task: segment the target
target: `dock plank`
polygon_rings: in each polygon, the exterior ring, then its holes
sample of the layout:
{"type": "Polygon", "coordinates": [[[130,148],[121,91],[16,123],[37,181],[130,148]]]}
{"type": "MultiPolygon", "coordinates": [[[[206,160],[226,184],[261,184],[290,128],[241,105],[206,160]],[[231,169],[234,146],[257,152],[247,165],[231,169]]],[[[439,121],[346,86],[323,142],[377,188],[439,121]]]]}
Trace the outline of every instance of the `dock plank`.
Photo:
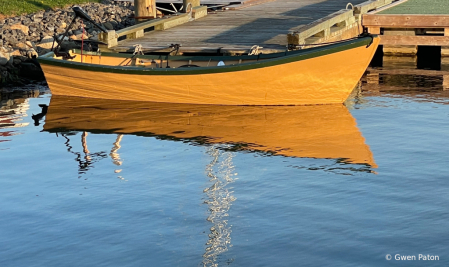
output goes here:
{"type": "Polygon", "coordinates": [[[413,28],[444,28],[449,27],[449,15],[423,15],[415,14],[417,15],[397,14],[367,14],[363,16],[363,25],[369,27],[376,27],[413,28]]]}

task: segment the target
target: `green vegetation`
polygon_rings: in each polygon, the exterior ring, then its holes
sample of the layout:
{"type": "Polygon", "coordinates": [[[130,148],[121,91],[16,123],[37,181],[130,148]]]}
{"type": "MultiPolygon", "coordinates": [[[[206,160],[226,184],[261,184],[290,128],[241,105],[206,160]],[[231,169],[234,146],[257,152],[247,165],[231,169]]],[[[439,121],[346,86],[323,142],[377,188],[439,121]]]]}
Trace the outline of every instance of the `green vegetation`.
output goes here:
{"type": "Polygon", "coordinates": [[[449,7],[448,3],[449,1],[445,0],[408,0],[408,1],[391,8],[390,8],[378,13],[379,14],[423,14],[430,15],[449,14],[449,7]]]}
{"type": "Polygon", "coordinates": [[[13,15],[19,15],[23,14],[32,13],[42,10],[46,10],[57,7],[64,7],[69,5],[86,3],[89,2],[95,2],[99,3],[101,0],[44,0],[0,0],[0,15],[10,16],[13,15]]]}

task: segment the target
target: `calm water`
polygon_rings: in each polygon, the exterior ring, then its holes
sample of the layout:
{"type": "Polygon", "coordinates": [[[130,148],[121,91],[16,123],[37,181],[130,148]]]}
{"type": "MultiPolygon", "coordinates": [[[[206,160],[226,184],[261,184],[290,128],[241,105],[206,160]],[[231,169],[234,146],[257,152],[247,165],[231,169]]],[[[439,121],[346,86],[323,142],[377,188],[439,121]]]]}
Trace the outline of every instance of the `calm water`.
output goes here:
{"type": "Polygon", "coordinates": [[[449,266],[449,91],[444,91],[445,80],[442,75],[433,76],[414,74],[391,75],[382,73],[370,76],[357,96],[349,101],[346,108],[261,108],[213,109],[198,107],[124,105],[117,103],[91,102],[84,106],[75,99],[52,99],[49,94],[2,103],[0,138],[0,248],[0,266],[323,266],[449,266]],[[36,125],[30,115],[41,112],[40,104],[50,104],[49,113],[36,125]],[[419,261],[419,254],[438,256],[440,261],[419,261]],[[415,261],[399,261],[394,259],[395,255],[416,257],[415,261]],[[392,254],[393,260],[387,261],[386,254],[392,254]]]}

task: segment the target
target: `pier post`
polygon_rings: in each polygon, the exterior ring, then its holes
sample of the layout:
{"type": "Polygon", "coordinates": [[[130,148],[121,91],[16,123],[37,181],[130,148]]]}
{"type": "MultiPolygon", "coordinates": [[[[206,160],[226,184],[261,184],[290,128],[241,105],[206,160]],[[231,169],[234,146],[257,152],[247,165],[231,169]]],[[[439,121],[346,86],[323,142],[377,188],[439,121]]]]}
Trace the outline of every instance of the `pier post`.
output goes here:
{"type": "Polygon", "coordinates": [[[117,45],[118,40],[116,34],[115,30],[110,30],[105,33],[106,32],[100,32],[98,36],[99,41],[100,41],[106,44],[103,48],[109,48],[117,45]]]}
{"type": "MultiPolygon", "coordinates": [[[[441,49],[441,53],[442,57],[449,57],[449,46],[442,46],[441,49]]],[[[444,31],[444,36],[448,37],[449,35],[449,28],[445,28],[444,31]]]]}
{"type": "MultiPolygon", "coordinates": [[[[417,54],[418,50],[418,46],[413,44],[409,45],[402,45],[388,44],[390,45],[385,44],[383,47],[383,51],[385,55],[397,55],[410,56],[414,56],[417,54]]],[[[389,29],[384,29],[383,36],[399,38],[408,36],[412,37],[416,36],[415,29],[413,28],[407,29],[409,28],[387,28],[389,29]]]]}
{"type": "Polygon", "coordinates": [[[134,0],[136,23],[140,23],[145,21],[149,19],[156,18],[157,13],[156,8],[156,4],[155,0],[134,0]]]}
{"type": "Polygon", "coordinates": [[[183,0],[183,12],[185,13],[189,13],[191,9],[194,9],[192,8],[196,7],[200,6],[200,0],[183,0]],[[188,5],[191,4],[191,5],[189,8],[188,5]]]}

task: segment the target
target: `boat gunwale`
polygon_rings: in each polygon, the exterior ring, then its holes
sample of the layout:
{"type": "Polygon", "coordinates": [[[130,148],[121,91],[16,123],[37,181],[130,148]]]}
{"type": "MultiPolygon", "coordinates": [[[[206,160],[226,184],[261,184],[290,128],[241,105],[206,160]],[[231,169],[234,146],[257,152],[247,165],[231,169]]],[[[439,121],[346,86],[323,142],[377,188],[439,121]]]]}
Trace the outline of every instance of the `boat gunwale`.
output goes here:
{"type": "MultiPolygon", "coordinates": [[[[359,47],[364,45],[369,46],[372,42],[374,38],[379,38],[374,34],[373,36],[362,37],[324,46],[301,50],[293,51],[287,53],[277,53],[279,57],[264,59],[263,61],[249,62],[233,65],[187,68],[149,68],[130,66],[115,66],[77,62],[67,61],[53,58],[54,53],[50,52],[42,56],[37,58],[40,64],[44,64],[68,68],[98,72],[125,74],[150,75],[184,75],[207,74],[211,74],[242,71],[262,68],[285,64],[309,59],[327,55],[359,47]],[[284,54],[283,56],[278,54],[284,54]]],[[[218,59],[233,60],[248,59],[248,56],[214,56],[218,59]]],[[[200,56],[179,56],[186,60],[193,59],[199,60],[200,58],[209,60],[214,57],[200,56]]],[[[257,59],[259,56],[249,56],[253,59],[257,59]]],[[[173,61],[175,56],[169,57],[173,61]]],[[[148,56],[136,56],[143,58],[148,56]]],[[[106,53],[101,56],[108,56],[106,53]]]]}

